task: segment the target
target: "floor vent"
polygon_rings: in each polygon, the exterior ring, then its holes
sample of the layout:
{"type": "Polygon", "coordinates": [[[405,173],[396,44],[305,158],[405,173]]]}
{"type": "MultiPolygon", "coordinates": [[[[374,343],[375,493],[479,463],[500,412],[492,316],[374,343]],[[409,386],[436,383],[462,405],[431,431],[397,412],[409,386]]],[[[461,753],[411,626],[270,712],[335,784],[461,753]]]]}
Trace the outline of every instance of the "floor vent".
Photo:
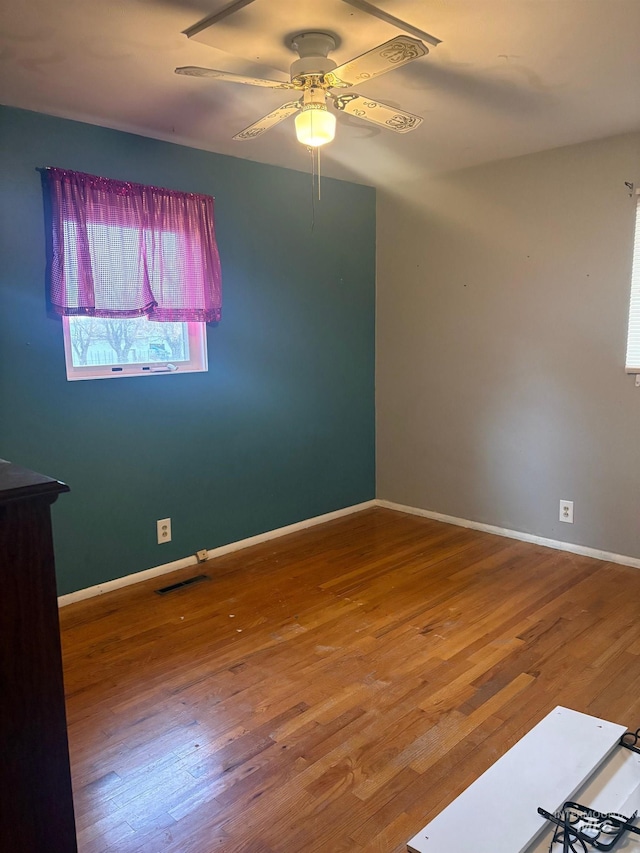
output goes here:
{"type": "Polygon", "coordinates": [[[212,580],[207,574],[202,574],[171,585],[155,590],[155,594],[164,595],[201,582],[212,580]]]}

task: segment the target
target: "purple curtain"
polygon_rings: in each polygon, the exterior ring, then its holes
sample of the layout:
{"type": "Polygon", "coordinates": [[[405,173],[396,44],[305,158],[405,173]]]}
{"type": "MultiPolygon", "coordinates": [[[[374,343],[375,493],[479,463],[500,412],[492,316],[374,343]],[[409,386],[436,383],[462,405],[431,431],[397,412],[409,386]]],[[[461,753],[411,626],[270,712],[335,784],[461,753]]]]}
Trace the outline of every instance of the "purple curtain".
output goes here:
{"type": "Polygon", "coordinates": [[[51,167],[47,172],[51,198],[53,226],[53,250],[50,297],[54,310],[63,315],[83,315],[112,318],[134,317],[146,314],[151,321],[219,322],[221,314],[221,270],[214,229],[213,199],[209,196],[175,191],[114,180],[51,167]]]}

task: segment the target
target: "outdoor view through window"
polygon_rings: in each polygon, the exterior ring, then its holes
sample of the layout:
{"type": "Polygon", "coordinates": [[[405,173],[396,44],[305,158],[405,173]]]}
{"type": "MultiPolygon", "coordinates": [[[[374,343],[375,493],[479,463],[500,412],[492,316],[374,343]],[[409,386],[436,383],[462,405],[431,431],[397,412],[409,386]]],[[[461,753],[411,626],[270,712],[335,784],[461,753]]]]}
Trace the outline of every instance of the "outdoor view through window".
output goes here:
{"type": "Polygon", "coordinates": [[[69,317],[69,335],[72,351],[72,362],[75,367],[106,365],[141,364],[156,362],[181,362],[190,360],[187,323],[154,323],[145,317],[126,319],[107,319],[91,317],[69,317]]]}

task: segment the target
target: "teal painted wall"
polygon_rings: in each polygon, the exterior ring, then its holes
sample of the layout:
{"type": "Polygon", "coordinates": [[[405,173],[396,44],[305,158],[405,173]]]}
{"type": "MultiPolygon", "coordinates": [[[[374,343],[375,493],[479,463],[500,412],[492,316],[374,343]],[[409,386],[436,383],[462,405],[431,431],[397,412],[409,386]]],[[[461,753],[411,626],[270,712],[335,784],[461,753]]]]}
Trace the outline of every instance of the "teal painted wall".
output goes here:
{"type": "Polygon", "coordinates": [[[191,555],[199,548],[212,548],[375,497],[374,442],[375,193],[372,188],[324,178],[312,233],[309,175],[20,110],[1,109],[0,209],[2,233],[0,280],[0,457],[69,482],[72,492],[61,497],[53,508],[59,593],[66,593],[191,555]],[[223,322],[208,329],[209,373],[66,382],[61,322],[47,316],[45,297],[45,232],[41,180],[36,168],[50,165],[214,196],[223,276],[223,322]],[[157,546],[155,521],[168,516],[173,520],[173,542],[157,546]]]}

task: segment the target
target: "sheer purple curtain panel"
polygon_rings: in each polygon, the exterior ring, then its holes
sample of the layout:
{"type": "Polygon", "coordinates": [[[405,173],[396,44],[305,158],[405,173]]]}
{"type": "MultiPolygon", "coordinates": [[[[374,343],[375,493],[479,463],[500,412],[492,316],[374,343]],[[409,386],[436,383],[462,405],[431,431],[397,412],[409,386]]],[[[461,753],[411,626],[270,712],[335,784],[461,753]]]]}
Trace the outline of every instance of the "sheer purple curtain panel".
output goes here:
{"type": "Polygon", "coordinates": [[[59,314],[119,318],[147,315],[149,319],[162,322],[219,322],[221,314],[221,268],[214,227],[213,197],[120,181],[57,168],[49,168],[47,172],[52,211],[53,247],[50,290],[51,305],[59,314]]]}

